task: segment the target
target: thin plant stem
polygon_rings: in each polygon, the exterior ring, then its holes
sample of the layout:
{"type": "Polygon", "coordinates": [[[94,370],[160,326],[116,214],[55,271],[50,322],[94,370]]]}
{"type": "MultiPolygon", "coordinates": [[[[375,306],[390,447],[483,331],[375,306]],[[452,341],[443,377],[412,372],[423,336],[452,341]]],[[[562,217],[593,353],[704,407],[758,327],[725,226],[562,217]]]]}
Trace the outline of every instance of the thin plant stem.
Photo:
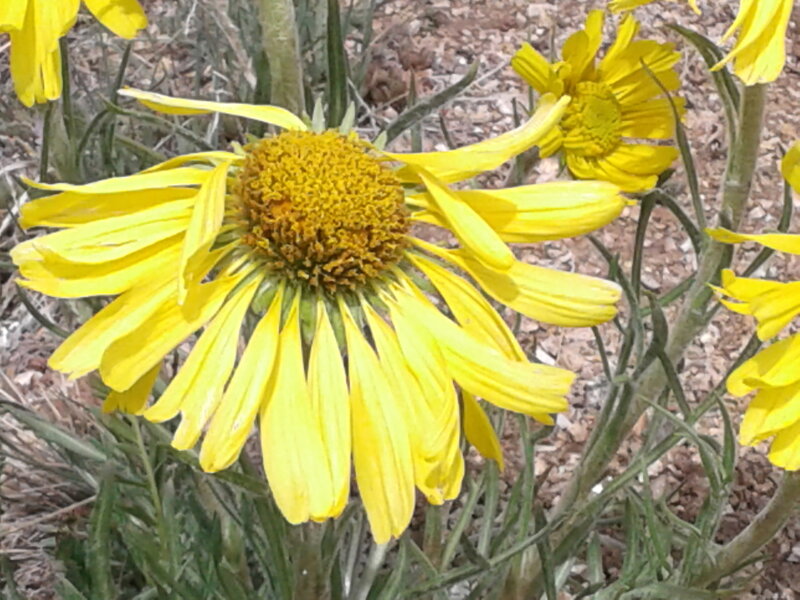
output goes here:
{"type": "Polygon", "coordinates": [[[304,112],[305,106],[302,63],[300,53],[300,47],[296,24],[294,4],[292,0],[254,0],[259,10],[262,33],[262,43],[269,63],[271,86],[271,102],[287,109],[298,115],[304,112]]]}
{"type": "Polygon", "coordinates": [[[692,582],[692,586],[705,587],[735,571],[739,566],[763,547],[782,529],[794,513],[800,502],[800,472],[786,472],[776,491],[768,503],[738,535],[714,553],[712,560],[705,565],[692,582]]]}
{"type": "MultiPolygon", "coordinates": [[[[589,443],[560,500],[551,513],[550,519],[565,517],[563,526],[554,531],[550,541],[553,547],[578,533],[577,529],[586,525],[574,515],[582,514],[582,506],[589,501],[592,488],[602,477],[620,445],[647,408],[654,403],[668,382],[662,361],[653,361],[629,386],[631,393],[630,402],[621,403],[614,409],[616,426],[610,432],[598,432],[596,443],[589,443]]],[[[740,112],[740,130],[731,149],[720,195],[720,207],[719,222],[721,226],[737,229],[749,196],[763,129],[763,118],[767,87],[763,85],[745,87],[740,112]]],[[[714,294],[708,284],[718,280],[720,271],[731,262],[730,246],[710,239],[701,255],[697,273],[688,291],[670,333],[665,350],[666,357],[675,365],[692,341],[708,324],[706,306],[714,294]]],[[[534,561],[525,576],[527,593],[540,585],[541,565],[534,561]]]]}
{"type": "Polygon", "coordinates": [[[383,563],[389,548],[389,543],[384,544],[378,544],[374,545],[368,557],[364,571],[357,587],[351,596],[351,600],[366,600],[368,596],[380,568],[383,563]]]}

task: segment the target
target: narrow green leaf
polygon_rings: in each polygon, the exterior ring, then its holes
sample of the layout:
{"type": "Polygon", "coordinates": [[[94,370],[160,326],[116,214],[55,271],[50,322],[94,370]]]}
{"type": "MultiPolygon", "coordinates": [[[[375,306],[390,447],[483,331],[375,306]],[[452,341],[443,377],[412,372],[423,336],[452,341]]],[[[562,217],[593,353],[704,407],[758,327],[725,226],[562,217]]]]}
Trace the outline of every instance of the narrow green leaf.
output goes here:
{"type": "MultiPolygon", "coordinates": [[[[547,600],[557,600],[557,593],[555,577],[555,566],[549,541],[547,536],[543,536],[536,544],[542,567],[542,576],[544,584],[545,594],[547,600]]],[[[538,502],[534,508],[534,519],[537,531],[545,529],[547,525],[547,521],[543,509],[538,502]]]]}
{"type": "Polygon", "coordinates": [[[348,101],[347,85],[347,58],[341,24],[339,0],[328,0],[327,39],[328,75],[328,127],[338,127],[342,122],[348,101]]]}
{"type": "Polygon", "coordinates": [[[406,111],[385,129],[387,142],[392,141],[406,130],[463,92],[476,78],[480,62],[475,61],[470,67],[465,75],[459,81],[437,94],[421,100],[412,108],[406,111]]]}
{"type": "Polygon", "coordinates": [[[111,570],[110,530],[117,497],[117,483],[113,471],[108,470],[101,476],[97,498],[92,511],[89,523],[89,536],[88,561],[92,584],[92,600],[106,600],[117,597],[111,570]]]}

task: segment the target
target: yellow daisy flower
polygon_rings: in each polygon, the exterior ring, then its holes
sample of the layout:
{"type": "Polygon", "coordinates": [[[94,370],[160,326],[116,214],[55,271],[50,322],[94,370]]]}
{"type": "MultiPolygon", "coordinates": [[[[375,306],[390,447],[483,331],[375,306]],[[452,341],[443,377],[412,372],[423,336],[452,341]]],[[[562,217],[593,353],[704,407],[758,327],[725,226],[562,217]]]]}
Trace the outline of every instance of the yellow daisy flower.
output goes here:
{"type": "MultiPolygon", "coordinates": [[[[80,7],[81,0],[1,0],[0,5],[0,33],[9,33],[11,45],[10,68],[16,92],[21,102],[27,106],[60,98],[62,87],[59,39],[65,35],[74,24],[80,7]]],[[[147,19],[137,0],[83,0],[84,4],[101,23],[117,35],[130,39],[147,24],[147,19]]]]}
{"type": "Polygon", "coordinates": [[[134,90],[119,92],[170,114],[225,113],[268,123],[285,131],[228,151],[206,152],[176,157],[137,174],[80,185],[30,184],[57,193],[22,206],[22,225],[56,227],[60,231],[26,241],[11,251],[26,287],[57,297],[117,296],[58,347],[49,364],[75,378],[96,370],[112,390],[103,408],[127,410],[159,423],[182,415],[172,443],[179,450],[193,447],[205,431],[200,453],[201,467],[213,473],[234,463],[258,418],[265,472],[279,508],[291,523],[336,517],[349,499],[351,461],[375,539],[381,543],[401,534],[411,519],[416,486],[434,504],[457,496],[465,467],[459,445],[462,430],[474,447],[501,463],[500,445],[477,398],[551,424],[550,413],[564,410],[573,374],[561,368],[530,362],[503,320],[482,293],[454,268],[471,277],[488,296],[542,322],[568,326],[590,326],[612,318],[621,290],[612,282],[519,262],[505,243],[558,239],[587,232],[614,220],[626,203],[615,186],[601,182],[559,182],[497,190],[453,190],[447,185],[494,168],[537,143],[561,116],[569,99],[544,98],[538,111],[523,126],[495,138],[451,151],[402,154],[382,151],[351,133],[309,130],[303,121],[282,108],[180,99],[134,90]],[[145,406],[164,357],[202,329],[182,365],[154,405],[145,406]],[[459,247],[447,250],[415,237],[411,228],[415,221],[440,225],[459,239],[459,247]],[[248,339],[241,353],[240,332],[248,339]]]}
{"type": "MultiPolygon", "coordinates": [[[[729,392],[738,397],[755,391],[756,395],[748,407],[740,427],[740,442],[746,445],[753,445],[772,437],[769,459],[776,465],[788,470],[800,470],[800,334],[794,334],[773,344],[744,363],[726,381],[729,392]]],[[[779,334],[800,312],[800,281],[787,283],[739,277],[729,270],[722,273],[722,285],[717,290],[724,305],[736,312],[753,316],[757,323],[757,335],[762,340],[768,340],[779,334]]],[[[800,235],[782,233],[754,235],[734,233],[724,229],[708,231],[714,238],[727,243],[754,241],[778,251],[800,255],[800,235]]],[[[796,143],[782,161],[782,172],[795,191],[800,192],[800,143],[796,143]]]]}
{"type": "MultiPolygon", "coordinates": [[[[639,140],[669,140],[674,132],[674,119],[670,103],[652,77],[656,76],[666,90],[676,91],[680,84],[677,74],[672,68],[680,57],[671,44],[660,44],[653,41],[634,40],[639,25],[630,14],[624,19],[615,41],[596,65],[595,60],[601,45],[604,11],[590,11],[585,28],[572,35],[562,48],[562,61],[552,64],[526,42],[510,61],[513,68],[537,91],[543,94],[570,95],[573,99],[560,123],[540,145],[540,155],[548,156],[562,149],[568,169],[577,179],[598,179],[611,182],[632,193],[653,188],[659,175],[672,164],[678,154],[674,147],[643,143],[639,140]],[[652,76],[641,64],[649,66],[652,76]]],[[[679,98],[676,102],[679,110],[683,110],[683,102],[679,98]]]]}
{"type": "MultiPolygon", "coordinates": [[[[739,9],[735,20],[723,36],[721,42],[726,42],[738,31],[738,38],[730,52],[713,68],[718,69],[732,61],[733,71],[747,85],[772,82],[780,75],[786,60],[785,39],[794,0],[740,0],[739,9]]],[[[611,0],[609,4],[612,11],[630,10],[638,6],[650,3],[653,0],[611,0]]],[[[694,0],[689,0],[694,12],[700,12],[694,0]]]]}

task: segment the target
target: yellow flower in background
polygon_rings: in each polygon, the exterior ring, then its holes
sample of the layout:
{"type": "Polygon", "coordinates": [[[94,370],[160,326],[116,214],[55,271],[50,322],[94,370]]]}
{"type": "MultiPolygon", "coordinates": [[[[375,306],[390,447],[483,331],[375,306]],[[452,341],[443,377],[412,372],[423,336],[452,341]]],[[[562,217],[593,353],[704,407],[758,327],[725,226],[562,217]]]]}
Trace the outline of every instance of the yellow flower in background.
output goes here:
{"type": "Polygon", "coordinates": [[[22,206],[22,225],[56,227],[60,231],[26,241],[11,251],[26,287],[57,297],[117,296],[64,342],[50,359],[51,366],[76,378],[95,370],[112,390],[103,408],[126,410],[159,422],[182,416],[172,443],[178,449],[192,448],[204,434],[199,461],[207,472],[226,468],[235,461],[258,418],[265,473],[280,509],[291,523],[336,517],[349,498],[351,461],[375,539],[381,543],[404,532],[412,515],[416,486],[434,504],[456,497],[465,468],[459,445],[461,433],[486,456],[502,462],[499,442],[477,398],[552,424],[550,413],[563,411],[574,374],[564,369],[530,362],[500,315],[462,273],[474,280],[487,295],[534,319],[562,326],[590,326],[614,316],[620,291],[615,283],[583,275],[556,271],[518,261],[506,243],[564,238],[594,229],[614,220],[626,203],[615,186],[602,182],[561,182],[496,190],[455,191],[446,185],[492,169],[536,144],[560,118],[569,99],[544,98],[528,123],[496,138],[448,152],[398,154],[381,151],[351,133],[309,131],[302,120],[277,107],[195,101],[132,90],[119,92],[170,114],[225,113],[281,126],[285,131],[234,150],[181,155],[137,174],[80,185],[30,184],[57,193],[22,206]],[[165,357],[202,329],[182,365],[154,404],[146,404],[165,357]],[[447,250],[414,237],[411,227],[415,221],[439,224],[458,239],[459,247],[447,250]]]}
{"type": "MultiPolygon", "coordinates": [[[[680,82],[673,67],[680,57],[671,44],[660,44],[654,41],[634,40],[639,24],[629,14],[621,24],[616,40],[597,64],[596,58],[601,45],[604,13],[598,10],[590,12],[584,29],[572,35],[562,48],[562,61],[552,64],[528,44],[524,44],[511,60],[513,68],[540,94],[571,95],[572,101],[559,125],[540,145],[540,156],[549,156],[561,149],[571,174],[578,179],[597,179],[612,182],[628,192],[644,191],[654,186],[659,175],[672,164],[679,153],[674,147],[645,143],[641,140],[668,140],[674,135],[674,118],[670,103],[653,77],[657,77],[665,89],[672,91],[679,89],[680,82]],[[652,76],[641,64],[649,66],[652,76]]],[[[683,99],[675,99],[678,110],[683,111],[683,99]]]]}
{"type": "MultiPolygon", "coordinates": [[[[731,50],[714,68],[719,69],[732,61],[734,73],[747,85],[772,82],[779,76],[785,63],[786,55],[785,46],[786,34],[794,0],[740,0],[739,9],[735,20],[723,36],[721,42],[726,42],[738,32],[738,37],[731,50]]],[[[630,10],[638,6],[650,3],[653,0],[612,0],[608,3],[612,11],[630,10]]],[[[689,1],[695,12],[700,12],[694,0],[689,1]]]]}
{"type": "MultiPolygon", "coordinates": [[[[800,334],[795,334],[774,343],[744,363],[728,377],[727,385],[729,392],[737,397],[756,392],[745,413],[740,430],[740,442],[746,445],[753,445],[772,437],[769,459],[776,465],[788,470],[800,470],[800,334]]],[[[735,312],[753,316],[757,323],[757,335],[762,340],[768,340],[779,334],[800,312],[800,281],[786,283],[749,278],[737,277],[730,269],[722,273],[722,284],[717,290],[726,306],[735,312]]],[[[724,229],[716,229],[708,232],[717,240],[729,243],[753,241],[778,251],[800,255],[800,235],[778,233],[757,235],[737,234],[724,229]]],[[[800,141],[787,154],[782,163],[783,175],[796,191],[800,194],[800,141]]]]}
{"type": "MultiPolygon", "coordinates": [[[[10,68],[16,92],[21,102],[27,106],[56,99],[62,94],[60,40],[74,24],[80,7],[80,0],[1,0],[0,5],[0,33],[10,33],[10,68]]],[[[130,39],[147,24],[147,19],[137,0],[83,0],[84,4],[101,23],[117,35],[130,39]]]]}

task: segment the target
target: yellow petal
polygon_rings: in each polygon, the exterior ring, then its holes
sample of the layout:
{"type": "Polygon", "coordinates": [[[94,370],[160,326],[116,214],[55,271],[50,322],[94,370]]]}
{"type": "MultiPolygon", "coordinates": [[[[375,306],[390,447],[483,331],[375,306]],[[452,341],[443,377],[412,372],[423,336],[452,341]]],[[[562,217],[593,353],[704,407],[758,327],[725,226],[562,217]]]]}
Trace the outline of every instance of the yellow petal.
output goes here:
{"type": "Polygon", "coordinates": [[[547,323],[565,326],[588,326],[606,322],[617,313],[616,304],[621,295],[621,289],[613,282],[576,273],[561,272],[516,261],[509,270],[500,272],[489,268],[462,251],[447,251],[426,242],[414,239],[415,244],[464,270],[471,275],[490,296],[519,312],[534,319],[547,323]]]}
{"type": "Polygon", "coordinates": [[[35,260],[46,252],[57,255],[63,262],[90,264],[107,263],[124,257],[184,232],[189,224],[191,205],[191,200],[181,200],[158,205],[146,210],[92,222],[73,228],[63,230],[41,237],[28,240],[16,246],[11,253],[13,260],[19,264],[31,260],[35,260]]]}
{"type": "Polygon", "coordinates": [[[502,448],[490,420],[474,396],[466,391],[462,391],[463,407],[464,430],[466,439],[483,456],[496,462],[500,471],[504,471],[504,461],[502,448]]]}
{"type": "Polygon", "coordinates": [[[154,422],[161,422],[175,417],[180,410],[182,417],[181,422],[174,436],[172,444],[176,449],[185,450],[195,446],[203,428],[218,406],[226,383],[233,369],[242,321],[261,279],[255,276],[231,296],[220,309],[199,338],[183,364],[156,403],[144,413],[145,418],[154,422]]]}
{"type": "Polygon", "coordinates": [[[112,343],[104,353],[100,366],[100,373],[103,380],[108,386],[116,390],[126,390],[143,374],[158,363],[181,342],[208,322],[218,311],[228,295],[248,273],[245,269],[237,274],[218,278],[210,282],[194,287],[183,306],[179,305],[175,296],[172,296],[155,311],[147,321],[128,334],[112,343]]]}
{"type": "Polygon", "coordinates": [[[118,36],[128,39],[135,37],[139,30],[147,26],[147,18],[142,8],[136,0],[84,0],[85,5],[102,24],[118,36]]]}
{"type": "Polygon", "coordinates": [[[72,263],[64,260],[47,248],[41,248],[33,258],[18,263],[20,272],[25,279],[17,281],[20,285],[54,297],[71,298],[120,294],[147,281],[173,271],[180,255],[180,236],[176,235],[113,261],[99,264],[72,263]]]}
{"type": "MultiPolygon", "coordinates": [[[[585,234],[604,226],[619,216],[627,202],[619,193],[619,188],[612,183],[597,181],[560,181],[495,190],[459,190],[450,192],[468,205],[507,243],[529,243],[566,238],[585,234]]],[[[422,220],[446,227],[447,223],[438,214],[427,193],[408,197],[410,203],[425,207],[429,212],[421,216],[422,220]]]]}
{"type": "Polygon", "coordinates": [[[401,180],[415,183],[420,181],[419,173],[412,167],[421,168],[443,182],[448,183],[464,180],[483,172],[493,170],[512,158],[534,146],[549,133],[560,120],[570,100],[568,96],[557,99],[551,95],[542,96],[536,111],[526,123],[516,129],[494,138],[453,150],[440,152],[408,153],[384,153],[387,157],[405,164],[397,173],[401,180]]]}
{"type": "Polygon", "coordinates": [[[242,357],[225,392],[220,406],[212,418],[206,435],[203,441],[199,458],[201,466],[205,471],[214,472],[224,469],[231,465],[239,455],[252,429],[257,414],[263,403],[276,358],[283,296],[283,286],[279,286],[265,316],[260,319],[246,347],[242,357]]]}
{"type": "Polygon", "coordinates": [[[399,403],[400,398],[391,387],[386,374],[374,352],[364,338],[344,304],[339,303],[347,341],[353,430],[353,459],[357,483],[375,542],[382,545],[394,537],[399,537],[408,526],[414,509],[414,470],[409,430],[399,403]]]}
{"type": "Polygon", "coordinates": [[[329,462],[329,469],[335,494],[335,501],[331,512],[333,517],[339,515],[348,501],[350,489],[351,451],[351,422],[349,392],[341,352],[323,301],[320,298],[317,302],[316,326],[308,364],[308,387],[311,405],[312,418],[318,422],[321,432],[324,452],[329,462]]]}
{"type": "Polygon", "coordinates": [[[779,432],[773,440],[768,458],[772,463],[781,468],[792,471],[800,470],[800,421],[796,421],[793,425],[779,432]]]}
{"type": "Polygon", "coordinates": [[[800,254],[800,235],[779,233],[757,235],[736,233],[723,228],[717,228],[715,229],[706,229],[706,233],[716,240],[725,243],[739,243],[747,241],[753,241],[772,249],[782,252],[794,254],[800,254]]]}
{"type": "Polygon", "coordinates": [[[754,445],[786,428],[790,427],[800,419],[800,384],[794,384],[786,387],[761,389],[748,406],[740,428],[740,443],[747,445],[754,445]]]}
{"type": "Polygon", "coordinates": [[[791,147],[782,160],[781,165],[781,172],[787,182],[791,185],[795,192],[800,194],[800,140],[791,147]]]}
{"type": "Polygon", "coordinates": [[[207,151],[182,155],[168,159],[144,170],[140,173],[148,173],[175,169],[175,168],[194,163],[204,163],[216,166],[222,163],[238,163],[244,161],[243,157],[235,153],[223,151],[207,151]]]}
{"type": "Polygon", "coordinates": [[[497,269],[508,269],[515,260],[514,255],[500,237],[469,205],[454,194],[444,185],[422,169],[418,169],[417,173],[427,188],[432,202],[439,213],[443,215],[448,224],[450,229],[458,238],[461,243],[483,262],[497,269]]]}
{"type": "Polygon", "coordinates": [[[26,184],[37,189],[59,192],[73,192],[85,194],[109,194],[125,192],[134,192],[149,189],[163,188],[173,186],[182,186],[199,185],[208,179],[209,170],[204,168],[190,167],[185,167],[156,172],[145,172],[132,175],[101,180],[87,184],[77,185],[65,183],[49,184],[41,182],[35,182],[26,178],[22,178],[26,184]]]}
{"type": "Polygon", "coordinates": [[[464,279],[431,261],[421,256],[409,253],[407,258],[431,280],[464,330],[481,342],[496,349],[509,359],[526,361],[527,357],[513,334],[498,313],[478,291],[464,279]]]}
{"type": "Polygon", "coordinates": [[[733,396],[741,396],[761,387],[784,387],[800,381],[800,370],[796,368],[800,361],[800,334],[796,334],[775,343],[760,352],[737,368],[727,379],[727,389],[733,396]]]}
{"type": "Polygon", "coordinates": [[[111,391],[103,402],[102,409],[103,413],[110,413],[118,410],[130,414],[139,415],[144,412],[146,404],[159,373],[161,365],[159,364],[153,368],[142,376],[131,388],[123,392],[111,391]]]}
{"type": "Polygon", "coordinates": [[[98,220],[127,215],[152,208],[158,205],[189,198],[196,194],[196,190],[189,188],[170,187],[161,189],[151,189],[99,195],[74,192],[64,192],[29,202],[23,205],[20,210],[20,225],[25,229],[36,226],[44,226],[64,228],[73,227],[98,220]]]}
{"type": "Polygon", "coordinates": [[[194,206],[183,244],[179,266],[178,293],[179,303],[184,301],[189,283],[187,276],[195,260],[200,259],[209,250],[221,228],[225,210],[225,194],[227,175],[230,163],[224,162],[214,168],[200,187],[194,200],[194,206]]]}
{"type": "Polygon", "coordinates": [[[415,483],[431,504],[442,504],[445,500],[454,498],[460,492],[463,474],[463,458],[460,448],[460,417],[456,394],[451,379],[447,374],[444,360],[432,336],[421,336],[412,328],[407,326],[402,316],[392,311],[392,321],[396,329],[396,334],[368,303],[362,303],[380,357],[380,361],[392,389],[396,391],[400,407],[406,407],[406,419],[411,437],[415,483]]]}
{"type": "Polygon", "coordinates": [[[415,332],[416,336],[424,339],[426,332],[436,331],[436,341],[444,356],[448,372],[464,389],[502,408],[534,416],[543,413],[561,412],[567,408],[565,397],[574,378],[574,373],[556,367],[510,360],[492,348],[480,343],[430,305],[403,289],[395,286],[395,297],[384,296],[391,307],[395,308],[407,327],[415,332]]]}
{"type": "Polygon", "coordinates": [[[214,113],[219,113],[242,117],[278,126],[285,129],[303,131],[308,129],[301,119],[285,109],[276,106],[243,104],[239,103],[227,103],[177,98],[130,88],[125,88],[119,91],[120,95],[131,97],[136,99],[151,109],[169,114],[186,115],[214,113]]]}
{"type": "Polygon", "coordinates": [[[294,524],[310,520],[322,520],[335,515],[339,490],[334,489],[330,468],[330,462],[323,445],[320,424],[313,414],[304,369],[302,344],[298,317],[300,298],[299,292],[293,301],[278,343],[278,357],[260,415],[261,443],[264,468],[276,503],[286,519],[294,524]]]}
{"type": "Polygon", "coordinates": [[[547,59],[527,43],[523,43],[511,59],[511,66],[530,86],[542,94],[552,93],[558,96],[562,95],[564,90],[564,83],[558,76],[556,70],[547,59]]]}
{"type": "Polygon", "coordinates": [[[785,283],[755,279],[736,277],[731,270],[725,270],[722,274],[723,292],[742,302],[737,304],[721,300],[727,307],[737,312],[754,316],[758,324],[757,332],[760,340],[766,340],[776,335],[800,313],[800,282],[785,283]]]}
{"type": "Polygon", "coordinates": [[[18,30],[22,28],[28,6],[28,0],[7,0],[0,5],[0,32],[7,32],[14,29],[18,30]]]}

